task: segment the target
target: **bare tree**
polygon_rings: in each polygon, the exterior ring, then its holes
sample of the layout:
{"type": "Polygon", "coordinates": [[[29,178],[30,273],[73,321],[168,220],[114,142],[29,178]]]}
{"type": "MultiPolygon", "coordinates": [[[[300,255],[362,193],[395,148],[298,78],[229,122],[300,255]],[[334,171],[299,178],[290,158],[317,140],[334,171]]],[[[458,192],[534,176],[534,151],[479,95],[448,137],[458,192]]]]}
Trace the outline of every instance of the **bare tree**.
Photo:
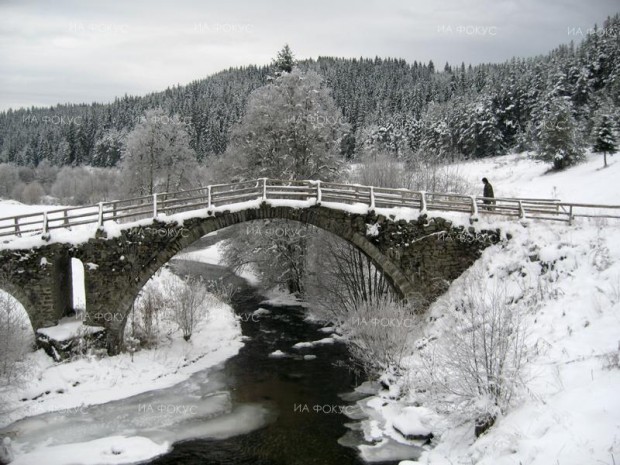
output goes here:
{"type": "Polygon", "coordinates": [[[305,281],[306,297],[315,304],[323,313],[326,319],[335,322],[340,322],[344,315],[363,303],[368,303],[372,305],[380,305],[388,295],[392,294],[392,288],[385,276],[358,248],[324,231],[317,230],[310,240],[310,245],[315,252],[309,256],[308,273],[305,281]]]}
{"type": "Polygon", "coordinates": [[[397,160],[388,153],[376,153],[362,155],[362,162],[355,166],[350,176],[351,181],[359,184],[390,188],[405,188],[418,191],[467,194],[473,192],[473,186],[459,172],[457,167],[440,163],[419,153],[411,156],[407,162],[397,160]]]}
{"type": "Polygon", "coordinates": [[[234,297],[237,292],[237,288],[231,283],[228,284],[224,283],[223,277],[218,279],[210,280],[206,282],[206,286],[209,292],[218,300],[227,304],[231,304],[234,297]]]}
{"type": "Polygon", "coordinates": [[[168,281],[166,291],[172,300],[172,318],[182,332],[184,340],[189,341],[197,325],[204,316],[204,304],[207,298],[208,291],[205,283],[200,279],[187,276],[182,282],[172,281],[168,281]]]}
{"type": "Polygon", "coordinates": [[[148,348],[157,345],[160,328],[160,320],[167,303],[166,298],[159,286],[154,285],[149,282],[144,288],[134,304],[130,318],[129,335],[134,339],[138,340],[140,347],[148,348]]]}
{"type": "Polygon", "coordinates": [[[370,376],[377,376],[387,373],[398,375],[401,373],[401,363],[409,342],[414,339],[412,334],[419,326],[419,318],[408,304],[391,294],[384,294],[373,302],[367,301],[362,301],[353,306],[349,306],[343,314],[344,318],[341,327],[355,364],[370,376]]]}
{"type": "Polygon", "coordinates": [[[304,290],[306,267],[306,236],[313,234],[312,227],[293,222],[282,220],[262,220],[247,224],[244,228],[236,237],[232,237],[223,243],[223,261],[231,268],[237,272],[251,266],[257,271],[264,286],[269,288],[274,287],[285,289],[292,293],[303,294],[304,290]]]}

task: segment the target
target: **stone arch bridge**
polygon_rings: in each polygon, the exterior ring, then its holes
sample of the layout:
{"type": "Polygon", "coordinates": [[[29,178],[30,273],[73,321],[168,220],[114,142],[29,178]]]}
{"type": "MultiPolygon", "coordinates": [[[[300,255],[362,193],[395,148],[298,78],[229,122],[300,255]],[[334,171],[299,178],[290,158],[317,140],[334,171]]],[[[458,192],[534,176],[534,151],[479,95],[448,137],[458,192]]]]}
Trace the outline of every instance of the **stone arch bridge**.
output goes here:
{"type": "MultiPolygon", "coordinates": [[[[218,186],[172,194],[162,194],[74,209],[66,209],[0,220],[0,234],[4,236],[4,243],[0,244],[0,286],[23,304],[35,330],[57,324],[60,318],[73,314],[71,258],[81,259],[85,269],[86,312],[84,324],[106,327],[108,352],[115,353],[121,349],[124,326],[134,301],[147,281],[176,254],[206,234],[231,226],[262,219],[281,219],[315,226],[339,237],[361,250],[385,275],[402,297],[430,302],[445,290],[448,284],[471,266],[485,248],[501,240],[499,231],[474,230],[473,226],[456,226],[449,220],[427,212],[428,204],[439,199],[424,193],[323,183],[258,180],[234,185],[218,186]],[[33,218],[40,215],[40,223],[33,218]]],[[[477,199],[462,196],[453,198],[454,210],[477,215],[477,199]]]]}

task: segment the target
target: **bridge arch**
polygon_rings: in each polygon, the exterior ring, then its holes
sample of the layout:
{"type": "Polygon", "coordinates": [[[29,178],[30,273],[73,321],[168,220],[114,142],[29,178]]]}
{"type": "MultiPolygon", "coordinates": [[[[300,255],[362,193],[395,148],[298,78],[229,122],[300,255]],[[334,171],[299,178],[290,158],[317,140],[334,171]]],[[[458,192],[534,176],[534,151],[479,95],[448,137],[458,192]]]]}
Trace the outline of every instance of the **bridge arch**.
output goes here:
{"type": "Polygon", "coordinates": [[[18,302],[23,308],[34,331],[39,328],[35,326],[39,318],[39,314],[37,312],[37,307],[30,298],[27,292],[26,292],[20,287],[14,284],[10,281],[6,279],[0,279],[0,291],[5,293],[18,302]]]}
{"type": "Polygon", "coordinates": [[[119,238],[108,240],[102,237],[97,241],[91,241],[75,251],[75,256],[85,263],[92,262],[97,265],[86,267],[86,298],[88,302],[89,321],[97,325],[97,318],[101,317],[101,325],[108,327],[108,348],[113,354],[121,349],[124,328],[132,306],[144,286],[154,274],[177,254],[207,234],[232,226],[257,220],[278,219],[312,225],[333,234],[351,244],[367,256],[377,268],[383,272],[398,294],[405,298],[414,294],[414,287],[400,268],[364,235],[366,228],[353,228],[353,216],[344,212],[322,207],[316,207],[303,209],[288,207],[273,207],[265,206],[233,212],[227,211],[212,216],[185,219],[182,224],[155,222],[147,227],[138,227],[124,230],[119,238]],[[103,256],[97,246],[99,242],[114,244],[103,256]],[[100,284],[110,280],[114,278],[113,292],[106,292],[100,284]],[[111,309],[122,314],[124,318],[107,317],[111,309]]]}

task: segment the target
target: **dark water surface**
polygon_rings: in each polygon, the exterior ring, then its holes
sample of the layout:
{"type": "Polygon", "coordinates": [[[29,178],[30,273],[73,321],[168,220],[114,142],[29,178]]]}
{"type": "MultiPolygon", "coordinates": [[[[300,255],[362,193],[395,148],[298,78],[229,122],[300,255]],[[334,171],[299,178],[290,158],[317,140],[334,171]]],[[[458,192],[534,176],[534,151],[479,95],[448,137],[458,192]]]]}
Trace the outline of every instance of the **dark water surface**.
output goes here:
{"type": "Polygon", "coordinates": [[[338,410],[348,405],[337,394],[349,392],[361,382],[347,367],[348,354],[344,345],[340,343],[321,345],[300,350],[291,349],[296,342],[317,340],[329,336],[319,330],[320,326],[305,321],[301,307],[285,306],[273,306],[260,303],[264,298],[244,281],[228,274],[226,269],[218,266],[178,260],[171,265],[176,273],[198,275],[211,279],[227,275],[226,282],[232,282],[240,288],[232,304],[241,321],[243,334],[247,339],[239,354],[226,362],[221,371],[234,405],[246,403],[265,405],[272,414],[267,425],[251,433],[222,440],[191,440],[175,444],[172,452],[151,462],[158,465],[171,464],[247,464],[258,465],[363,464],[356,451],[338,444],[338,439],[349,431],[344,424],[351,421],[338,410]],[[270,314],[251,318],[251,313],[261,307],[270,310],[270,314]],[[273,358],[268,355],[278,349],[290,355],[285,358],[273,358]],[[309,360],[302,356],[311,354],[317,358],[309,360]]]}

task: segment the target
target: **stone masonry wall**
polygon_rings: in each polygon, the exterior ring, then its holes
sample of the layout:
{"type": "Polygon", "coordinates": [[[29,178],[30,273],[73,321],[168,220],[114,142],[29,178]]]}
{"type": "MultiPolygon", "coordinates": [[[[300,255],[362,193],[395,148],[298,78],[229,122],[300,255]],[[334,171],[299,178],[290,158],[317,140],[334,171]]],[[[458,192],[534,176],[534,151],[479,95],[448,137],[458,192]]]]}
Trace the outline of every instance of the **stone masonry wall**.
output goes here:
{"type": "Polygon", "coordinates": [[[444,291],[448,285],[476,260],[484,248],[499,241],[499,231],[476,231],[472,228],[454,227],[449,220],[424,216],[409,222],[375,214],[354,214],[318,206],[302,209],[264,205],[258,208],[236,212],[218,212],[211,216],[185,220],[183,224],[154,222],[147,227],[125,229],[119,237],[109,238],[102,232],[87,242],[79,245],[49,244],[32,250],[0,251],[0,286],[15,296],[26,307],[34,328],[52,325],[71,310],[71,290],[70,257],[78,258],[84,263],[87,312],[85,323],[105,327],[108,331],[108,350],[114,354],[121,349],[123,328],[132,305],[145,283],[177,253],[204,235],[231,225],[259,219],[280,218],[314,225],[336,235],[358,247],[384,272],[402,297],[413,299],[424,307],[444,291]]]}

